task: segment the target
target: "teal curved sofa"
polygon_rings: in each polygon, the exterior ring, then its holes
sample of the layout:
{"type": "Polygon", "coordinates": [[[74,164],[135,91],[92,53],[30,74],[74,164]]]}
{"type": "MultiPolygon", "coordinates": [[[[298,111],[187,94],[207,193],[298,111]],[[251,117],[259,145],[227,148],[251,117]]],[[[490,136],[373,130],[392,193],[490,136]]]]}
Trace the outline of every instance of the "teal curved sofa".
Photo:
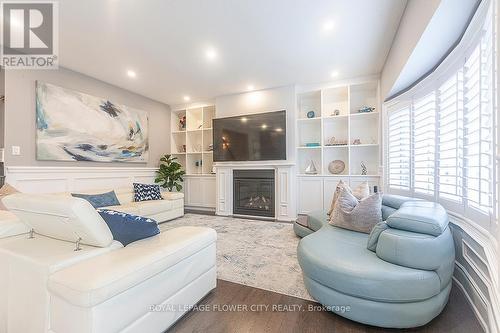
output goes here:
{"type": "Polygon", "coordinates": [[[379,235],[375,251],[367,249],[369,235],[344,229],[329,225],[325,211],[308,214],[306,227],[295,222],[294,227],[295,233],[302,238],[298,247],[298,260],[303,272],[304,282],[310,295],[329,310],[349,319],[370,325],[388,328],[409,328],[425,325],[440,313],[446,305],[451,288],[455,257],[453,238],[448,225],[448,215],[442,206],[436,203],[399,196],[383,195],[382,215],[387,227],[379,235]]]}

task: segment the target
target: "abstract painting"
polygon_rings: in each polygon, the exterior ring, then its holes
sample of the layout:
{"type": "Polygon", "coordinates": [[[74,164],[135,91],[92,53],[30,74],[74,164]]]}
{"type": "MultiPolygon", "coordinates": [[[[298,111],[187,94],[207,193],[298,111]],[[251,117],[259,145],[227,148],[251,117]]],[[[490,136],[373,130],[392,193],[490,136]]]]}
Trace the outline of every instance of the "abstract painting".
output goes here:
{"type": "Polygon", "coordinates": [[[106,99],[93,96],[42,82],[36,82],[36,125],[37,135],[36,140],[37,160],[66,161],[123,162],[147,163],[149,154],[148,133],[148,117],[146,112],[122,105],[116,104],[106,99]]]}

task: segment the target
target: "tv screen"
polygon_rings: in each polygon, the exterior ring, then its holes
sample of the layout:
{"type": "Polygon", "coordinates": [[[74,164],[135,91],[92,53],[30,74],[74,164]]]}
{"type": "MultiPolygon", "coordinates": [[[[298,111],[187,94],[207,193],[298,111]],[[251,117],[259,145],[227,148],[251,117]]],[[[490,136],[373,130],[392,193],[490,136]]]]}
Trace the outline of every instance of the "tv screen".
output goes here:
{"type": "Polygon", "coordinates": [[[281,111],[214,119],[213,126],[214,162],[228,161],[252,161],[275,160],[286,160],[286,110],[281,111]]]}

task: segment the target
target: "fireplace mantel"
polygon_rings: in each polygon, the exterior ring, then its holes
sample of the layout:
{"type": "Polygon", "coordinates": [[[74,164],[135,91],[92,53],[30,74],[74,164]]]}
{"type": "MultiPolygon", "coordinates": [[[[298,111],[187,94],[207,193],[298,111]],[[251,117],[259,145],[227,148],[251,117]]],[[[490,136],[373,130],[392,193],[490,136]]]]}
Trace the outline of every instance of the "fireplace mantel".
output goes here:
{"type": "Polygon", "coordinates": [[[275,169],[275,219],[281,221],[293,221],[296,217],[296,212],[294,191],[295,187],[294,176],[294,164],[286,161],[264,161],[260,162],[218,162],[214,164],[216,172],[216,214],[222,216],[233,216],[233,170],[240,170],[263,169],[275,169]]]}

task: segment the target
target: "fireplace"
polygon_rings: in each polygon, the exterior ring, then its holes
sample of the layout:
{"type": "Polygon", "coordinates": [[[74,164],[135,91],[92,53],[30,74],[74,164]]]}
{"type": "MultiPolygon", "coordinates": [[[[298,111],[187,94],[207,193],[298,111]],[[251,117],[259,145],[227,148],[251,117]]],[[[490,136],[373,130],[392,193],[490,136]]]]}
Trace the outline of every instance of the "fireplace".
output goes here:
{"type": "Polygon", "coordinates": [[[244,215],[268,217],[275,218],[275,179],[274,170],[233,170],[233,214],[238,215],[244,215]]]}

